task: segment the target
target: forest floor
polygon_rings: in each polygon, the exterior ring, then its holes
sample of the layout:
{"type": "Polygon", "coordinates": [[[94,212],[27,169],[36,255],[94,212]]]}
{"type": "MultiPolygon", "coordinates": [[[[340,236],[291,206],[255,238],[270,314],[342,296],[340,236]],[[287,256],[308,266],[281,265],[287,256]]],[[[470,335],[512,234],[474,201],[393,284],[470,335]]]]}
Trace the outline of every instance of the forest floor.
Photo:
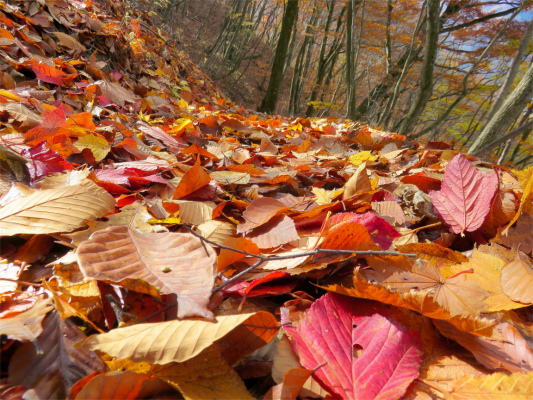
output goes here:
{"type": "Polygon", "coordinates": [[[80,399],[188,398],[291,399],[301,398],[388,399],[530,398],[533,394],[533,307],[532,288],[533,167],[519,172],[459,153],[447,142],[412,143],[405,137],[340,118],[288,118],[264,115],[231,102],[206,75],[150,23],[127,17],[121,3],[17,0],[8,4],[0,2],[0,86],[0,270],[1,398],[80,399]]]}

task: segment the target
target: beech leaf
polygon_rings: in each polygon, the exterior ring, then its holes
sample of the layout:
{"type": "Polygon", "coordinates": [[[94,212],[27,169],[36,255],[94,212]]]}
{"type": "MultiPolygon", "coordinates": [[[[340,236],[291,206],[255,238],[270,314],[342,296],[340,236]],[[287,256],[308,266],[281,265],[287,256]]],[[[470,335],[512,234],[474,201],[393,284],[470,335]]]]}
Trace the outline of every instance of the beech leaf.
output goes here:
{"type": "Polygon", "coordinates": [[[245,348],[252,346],[252,351],[258,348],[257,344],[264,345],[274,337],[278,328],[278,323],[273,315],[262,310],[256,313],[245,313],[236,315],[218,316],[215,322],[203,320],[179,320],[156,323],[139,324],[113,330],[107,333],[91,336],[77,344],[89,350],[99,350],[119,359],[129,359],[135,362],[146,362],[152,364],[167,364],[173,362],[183,362],[196,356],[215,342],[229,335],[225,358],[232,365],[240,359],[240,355],[231,360],[231,354],[237,351],[241,353],[245,348]]]}
{"type": "MultiPolygon", "coordinates": [[[[312,370],[320,366],[314,374],[329,391],[339,398],[364,400],[383,399],[400,399],[411,382],[419,376],[418,369],[422,360],[422,343],[417,332],[405,328],[389,316],[387,310],[377,303],[354,299],[328,293],[313,303],[304,318],[285,327],[303,367],[312,370]]],[[[287,308],[282,310],[282,324],[291,323],[287,308]]]]}
{"type": "Polygon", "coordinates": [[[11,235],[25,233],[45,233],[68,232],[85,225],[85,220],[93,220],[100,217],[113,210],[115,201],[111,195],[91,181],[85,180],[79,185],[37,191],[28,196],[12,201],[0,209],[0,235],[11,235]]]}
{"type": "Polygon", "coordinates": [[[479,377],[465,376],[457,380],[450,382],[450,399],[455,400],[474,400],[501,399],[528,400],[533,397],[533,372],[528,372],[509,374],[501,372],[497,372],[490,375],[479,377]]]}
{"type": "Polygon", "coordinates": [[[216,254],[212,248],[193,235],[186,233],[157,233],[141,234],[131,230],[125,226],[113,226],[92,234],[89,240],[80,245],[77,252],[79,266],[83,273],[90,278],[118,282],[128,279],[142,279],[154,286],[161,288],[161,293],[175,293],[178,297],[178,318],[194,316],[213,318],[212,314],[207,308],[214,281],[216,254]]]}
{"type": "Polygon", "coordinates": [[[531,262],[527,262],[526,257],[521,257],[519,250],[517,253],[516,258],[502,267],[500,281],[502,292],[514,301],[526,304],[530,304],[533,303],[533,270],[531,262]]]}
{"type": "Polygon", "coordinates": [[[84,338],[83,332],[70,320],[62,321],[56,312],[51,312],[43,322],[43,331],[37,340],[39,348],[41,348],[43,354],[39,354],[33,344],[27,342],[15,352],[9,366],[9,381],[15,385],[22,385],[28,388],[32,388],[42,399],[64,399],[70,388],[76,381],[95,371],[101,371],[105,370],[105,364],[94,352],[75,348],[74,343],[84,338]]]}
{"type": "Polygon", "coordinates": [[[452,233],[461,234],[467,231],[472,232],[481,227],[490,209],[491,201],[498,188],[498,178],[496,174],[485,174],[476,170],[470,161],[459,153],[448,163],[440,191],[430,191],[431,200],[433,204],[436,215],[449,225],[452,233]]]}

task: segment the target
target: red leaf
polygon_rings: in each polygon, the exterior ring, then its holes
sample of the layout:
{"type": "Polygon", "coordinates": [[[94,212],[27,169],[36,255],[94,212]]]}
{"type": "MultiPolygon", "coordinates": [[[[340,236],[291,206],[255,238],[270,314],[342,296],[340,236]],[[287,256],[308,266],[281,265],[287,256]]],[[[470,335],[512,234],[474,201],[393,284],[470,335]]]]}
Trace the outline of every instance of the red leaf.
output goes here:
{"type": "Polygon", "coordinates": [[[296,286],[297,282],[293,280],[287,280],[287,278],[291,278],[291,275],[285,272],[276,271],[271,273],[270,273],[263,277],[253,281],[248,285],[244,291],[245,296],[250,297],[254,297],[268,295],[277,295],[287,293],[293,290],[296,286]],[[266,283],[274,281],[272,285],[267,285],[266,283]]]}
{"type": "Polygon", "coordinates": [[[57,85],[61,85],[63,82],[63,77],[65,73],[52,67],[43,64],[32,65],[32,70],[36,75],[37,79],[47,83],[49,83],[57,85]]]}
{"type": "Polygon", "coordinates": [[[294,349],[299,356],[303,367],[311,370],[319,367],[314,375],[328,391],[334,394],[335,398],[364,400],[385,399],[389,400],[401,398],[411,382],[419,376],[418,370],[423,356],[422,343],[417,332],[408,330],[389,316],[387,309],[377,303],[328,293],[313,304],[301,321],[290,321],[288,309],[281,309],[281,321],[289,335],[294,349]]]}
{"type": "Polygon", "coordinates": [[[440,191],[429,191],[436,215],[451,227],[451,232],[458,234],[467,231],[472,232],[478,229],[483,223],[490,209],[491,201],[498,187],[498,179],[496,174],[485,174],[477,171],[470,161],[459,153],[448,163],[440,191]]]}
{"type": "Polygon", "coordinates": [[[50,174],[56,172],[61,172],[65,170],[73,170],[74,168],[71,164],[63,159],[57,152],[53,151],[47,147],[45,142],[41,142],[40,144],[22,152],[22,156],[30,160],[27,164],[28,170],[32,179],[33,180],[50,174]]]}

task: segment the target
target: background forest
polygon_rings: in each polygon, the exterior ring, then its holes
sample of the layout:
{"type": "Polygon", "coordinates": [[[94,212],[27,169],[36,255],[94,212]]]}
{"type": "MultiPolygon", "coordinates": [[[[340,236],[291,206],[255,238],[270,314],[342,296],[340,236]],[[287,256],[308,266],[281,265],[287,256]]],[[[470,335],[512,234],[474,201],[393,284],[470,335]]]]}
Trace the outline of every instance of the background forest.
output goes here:
{"type": "Polygon", "coordinates": [[[375,127],[429,140],[455,140],[458,147],[478,156],[488,156],[523,167],[533,162],[531,138],[533,82],[532,1],[418,0],[206,0],[201,2],[188,0],[161,0],[153,2],[132,3],[132,14],[141,12],[162,26],[223,91],[239,104],[252,109],[289,116],[347,117],[375,127]]]}

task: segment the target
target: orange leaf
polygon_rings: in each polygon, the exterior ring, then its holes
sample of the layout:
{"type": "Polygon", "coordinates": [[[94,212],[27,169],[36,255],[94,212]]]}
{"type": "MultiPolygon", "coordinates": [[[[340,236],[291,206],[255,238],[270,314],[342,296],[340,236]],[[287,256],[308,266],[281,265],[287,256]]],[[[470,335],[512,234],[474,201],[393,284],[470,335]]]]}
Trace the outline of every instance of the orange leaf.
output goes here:
{"type": "Polygon", "coordinates": [[[194,166],[188,170],[179,183],[174,193],[173,198],[174,200],[182,198],[192,193],[208,184],[211,180],[210,176],[207,174],[200,164],[200,158],[198,157],[196,162],[194,166]]]}
{"type": "MultiPolygon", "coordinates": [[[[258,246],[250,240],[243,238],[230,238],[224,242],[224,245],[238,250],[244,251],[255,254],[260,254],[258,246]]],[[[217,259],[217,265],[218,263],[217,271],[221,271],[221,270],[235,262],[247,257],[245,254],[239,253],[229,250],[222,248],[220,254],[217,259]]]]}
{"type": "Polygon", "coordinates": [[[36,75],[38,80],[40,80],[44,82],[53,84],[57,85],[61,85],[63,82],[63,77],[65,73],[61,71],[47,65],[43,64],[32,65],[32,70],[36,75]]]}
{"type": "Polygon", "coordinates": [[[83,113],[72,114],[67,118],[66,126],[70,128],[73,127],[80,127],[86,129],[90,131],[95,131],[96,127],[92,119],[93,115],[90,113],[85,112],[83,113]]]}

